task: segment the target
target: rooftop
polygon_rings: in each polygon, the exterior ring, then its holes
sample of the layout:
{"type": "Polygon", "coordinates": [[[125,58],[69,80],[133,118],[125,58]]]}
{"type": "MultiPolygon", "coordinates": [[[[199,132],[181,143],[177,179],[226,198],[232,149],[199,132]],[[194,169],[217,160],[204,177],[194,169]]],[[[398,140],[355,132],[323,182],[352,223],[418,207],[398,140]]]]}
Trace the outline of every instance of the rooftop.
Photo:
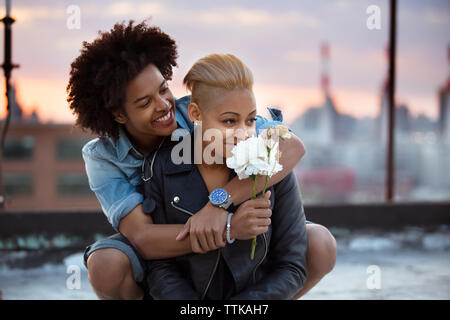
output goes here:
{"type": "MultiPolygon", "coordinates": [[[[333,271],[325,277],[302,299],[345,299],[450,299],[450,227],[442,226],[430,231],[423,228],[407,227],[400,231],[384,232],[373,230],[364,230],[352,231],[341,228],[330,229],[338,241],[338,255],[336,265],[333,271]],[[379,274],[379,289],[373,287],[371,280],[375,271],[379,274]]],[[[59,249],[21,250],[0,251],[0,290],[4,299],[97,299],[89,283],[86,270],[82,261],[82,251],[68,248],[59,249]],[[70,290],[70,278],[76,268],[80,271],[81,286],[70,290]]]]}

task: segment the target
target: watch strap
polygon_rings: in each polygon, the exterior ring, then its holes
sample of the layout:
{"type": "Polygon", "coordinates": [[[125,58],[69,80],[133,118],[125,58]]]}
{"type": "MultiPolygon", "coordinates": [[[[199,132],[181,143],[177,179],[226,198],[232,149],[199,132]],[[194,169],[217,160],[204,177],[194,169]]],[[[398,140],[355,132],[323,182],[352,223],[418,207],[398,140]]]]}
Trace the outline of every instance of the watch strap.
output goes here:
{"type": "Polygon", "coordinates": [[[227,198],[223,203],[222,203],[218,205],[220,207],[226,210],[228,210],[228,209],[232,204],[233,203],[231,199],[231,197],[228,193],[227,198]]]}

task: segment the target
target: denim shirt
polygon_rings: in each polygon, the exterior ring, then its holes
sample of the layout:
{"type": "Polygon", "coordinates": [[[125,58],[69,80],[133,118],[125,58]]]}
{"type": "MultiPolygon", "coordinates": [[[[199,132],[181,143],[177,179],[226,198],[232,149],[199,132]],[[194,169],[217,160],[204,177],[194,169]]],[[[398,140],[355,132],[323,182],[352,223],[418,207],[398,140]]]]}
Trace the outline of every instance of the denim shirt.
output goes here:
{"type": "MultiPolygon", "coordinates": [[[[130,212],[138,205],[143,202],[143,194],[137,189],[142,183],[142,167],[144,156],[134,148],[127,136],[123,128],[121,127],[118,140],[110,137],[102,137],[91,140],[82,148],[82,155],[85,162],[85,166],[91,190],[95,193],[104,213],[114,229],[118,231],[120,220],[130,212]]],[[[190,102],[190,95],[175,100],[176,106],[176,119],[179,127],[186,129],[191,132],[193,126],[188,116],[187,110],[190,102]]],[[[258,115],[255,125],[257,134],[261,130],[280,124],[282,124],[283,118],[281,110],[274,108],[268,108],[272,118],[272,121],[258,115]]]]}

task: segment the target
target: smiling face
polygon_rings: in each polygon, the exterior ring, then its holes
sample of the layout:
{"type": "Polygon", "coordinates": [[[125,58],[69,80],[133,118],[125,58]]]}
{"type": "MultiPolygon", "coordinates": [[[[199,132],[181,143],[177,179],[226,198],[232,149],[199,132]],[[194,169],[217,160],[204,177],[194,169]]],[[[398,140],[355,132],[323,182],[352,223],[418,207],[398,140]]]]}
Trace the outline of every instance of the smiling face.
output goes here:
{"type": "Polygon", "coordinates": [[[125,114],[116,114],[115,120],[124,125],[133,143],[142,152],[148,152],[159,140],[161,136],[170,136],[177,127],[175,116],[175,101],[166,81],[157,67],[151,64],[146,67],[127,85],[126,90],[125,114]]]}
{"type": "MultiPolygon", "coordinates": [[[[189,114],[192,120],[197,120],[201,121],[203,137],[208,130],[213,129],[220,131],[222,140],[222,147],[215,150],[217,156],[225,160],[226,158],[232,156],[231,151],[237,143],[255,134],[256,104],[253,92],[249,89],[242,89],[238,88],[221,92],[220,96],[214,101],[210,102],[214,104],[210,106],[199,106],[192,102],[189,107],[189,114]]],[[[205,141],[204,146],[214,142],[213,138],[212,141],[205,141]]]]}

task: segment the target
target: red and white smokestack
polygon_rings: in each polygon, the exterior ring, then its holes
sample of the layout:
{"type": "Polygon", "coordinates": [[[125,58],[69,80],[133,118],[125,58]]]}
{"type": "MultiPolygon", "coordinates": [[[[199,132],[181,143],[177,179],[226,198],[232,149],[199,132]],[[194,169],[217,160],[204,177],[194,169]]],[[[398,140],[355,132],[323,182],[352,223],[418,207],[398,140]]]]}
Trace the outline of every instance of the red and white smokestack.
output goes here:
{"type": "Polygon", "coordinates": [[[321,86],[323,91],[327,94],[329,91],[329,63],[330,51],[329,46],[327,42],[323,42],[321,45],[320,51],[321,57],[321,86]]]}

